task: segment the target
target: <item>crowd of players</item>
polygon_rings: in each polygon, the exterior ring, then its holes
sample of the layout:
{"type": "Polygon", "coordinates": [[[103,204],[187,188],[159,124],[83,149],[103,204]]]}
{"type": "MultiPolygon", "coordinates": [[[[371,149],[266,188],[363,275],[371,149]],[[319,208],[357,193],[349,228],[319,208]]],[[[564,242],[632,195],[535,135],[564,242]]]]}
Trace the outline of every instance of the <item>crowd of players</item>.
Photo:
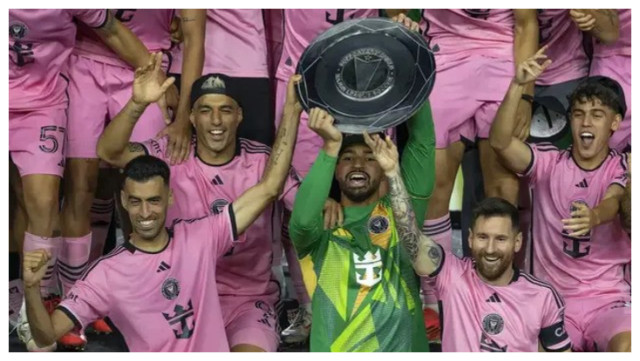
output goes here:
{"type": "Polygon", "coordinates": [[[11,259],[21,260],[22,293],[17,332],[29,351],[85,347],[85,328],[105,332],[117,327],[131,351],[277,351],[280,340],[301,341],[310,336],[311,351],[429,351],[429,341],[440,340],[443,351],[629,351],[631,347],[630,264],[630,170],[631,10],[425,9],[414,22],[403,10],[345,9],[297,10],[118,10],[9,10],[10,184],[16,201],[11,204],[11,259]],[[436,85],[422,108],[396,133],[401,155],[391,139],[382,134],[343,135],[334,127],[332,116],[322,109],[303,110],[295,94],[297,61],[308,44],[321,32],[344,20],[385,15],[422,34],[436,51],[436,85]],[[465,148],[472,142],[479,148],[486,199],[474,208],[468,243],[472,253],[459,260],[452,252],[449,201],[465,148]],[[283,246],[300,308],[291,326],[280,332],[277,319],[281,282],[274,271],[280,264],[283,246]],[[117,207],[126,242],[103,257],[106,231],[117,207]],[[552,134],[567,134],[568,148],[556,138],[533,133],[561,124],[564,118],[569,126],[552,134]],[[439,332],[427,332],[424,321],[440,313],[439,332]],[[524,263],[515,257],[527,242],[533,247],[524,263]]]}

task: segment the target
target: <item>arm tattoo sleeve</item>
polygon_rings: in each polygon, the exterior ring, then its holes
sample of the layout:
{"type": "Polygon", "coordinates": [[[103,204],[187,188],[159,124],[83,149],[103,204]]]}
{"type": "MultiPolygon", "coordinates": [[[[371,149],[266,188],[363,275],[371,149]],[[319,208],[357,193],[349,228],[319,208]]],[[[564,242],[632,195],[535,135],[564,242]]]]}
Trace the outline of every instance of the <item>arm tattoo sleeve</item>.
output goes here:
{"type": "Polygon", "coordinates": [[[132,153],[137,153],[144,152],[144,147],[141,143],[135,142],[130,142],[128,145],[128,151],[132,153]]]}
{"type": "Polygon", "coordinates": [[[412,207],[411,200],[407,192],[400,174],[389,177],[390,195],[392,208],[397,229],[401,243],[407,252],[412,263],[415,263],[420,255],[426,253],[427,258],[432,262],[434,268],[438,268],[442,260],[442,249],[431,239],[422,235],[420,230],[416,222],[415,214],[412,207]]]}

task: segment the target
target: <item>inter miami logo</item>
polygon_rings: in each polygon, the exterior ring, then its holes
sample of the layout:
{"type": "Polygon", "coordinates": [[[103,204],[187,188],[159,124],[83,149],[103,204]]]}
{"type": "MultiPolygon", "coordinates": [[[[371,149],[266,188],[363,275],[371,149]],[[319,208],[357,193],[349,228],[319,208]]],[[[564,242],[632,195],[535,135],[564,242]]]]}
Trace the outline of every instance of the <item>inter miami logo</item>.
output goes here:
{"type": "Polygon", "coordinates": [[[167,299],[170,300],[176,299],[180,292],[180,287],[178,281],[172,278],[167,278],[163,283],[161,291],[163,296],[167,299]]]}
{"type": "Polygon", "coordinates": [[[370,232],[375,234],[379,234],[383,233],[388,230],[389,226],[389,219],[383,216],[376,216],[372,218],[371,218],[368,223],[368,228],[370,232]]]}
{"type": "Polygon", "coordinates": [[[496,335],[502,332],[504,326],[504,322],[501,316],[495,313],[492,313],[486,316],[485,316],[482,323],[483,329],[485,332],[491,335],[496,335]]]}
{"type": "Polygon", "coordinates": [[[173,310],[174,314],[173,315],[165,313],[161,313],[171,326],[175,324],[180,323],[180,330],[173,329],[174,334],[177,339],[187,339],[191,337],[195,328],[195,318],[191,299],[188,302],[187,308],[185,308],[181,305],[176,305],[173,310]],[[189,328],[189,318],[193,318],[191,322],[191,328],[189,328]]]}
{"type": "Polygon", "coordinates": [[[9,25],[9,35],[12,39],[17,40],[23,39],[27,34],[28,30],[27,26],[23,23],[19,22],[14,22],[9,25]]]}
{"type": "Polygon", "coordinates": [[[210,204],[210,210],[211,214],[218,214],[222,213],[224,207],[230,203],[227,200],[223,199],[217,199],[210,204]]]}
{"type": "Polygon", "coordinates": [[[387,93],[391,88],[395,79],[395,66],[391,58],[381,50],[376,48],[362,48],[353,51],[344,56],[340,61],[335,76],[336,87],[347,98],[360,101],[367,101],[375,99],[387,93]]]}
{"type": "Polygon", "coordinates": [[[381,281],[383,266],[380,250],[379,248],[374,255],[369,251],[362,256],[353,253],[354,266],[356,273],[356,282],[363,286],[372,287],[381,281]]]}

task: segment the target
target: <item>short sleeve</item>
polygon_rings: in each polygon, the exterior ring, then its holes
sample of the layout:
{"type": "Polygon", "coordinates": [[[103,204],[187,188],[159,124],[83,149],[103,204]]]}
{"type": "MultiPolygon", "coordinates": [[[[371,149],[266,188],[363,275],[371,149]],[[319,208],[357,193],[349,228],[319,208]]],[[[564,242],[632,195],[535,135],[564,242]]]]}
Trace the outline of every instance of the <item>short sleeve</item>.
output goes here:
{"type": "Polygon", "coordinates": [[[284,189],[279,199],[284,203],[286,210],[292,211],[296,195],[301,183],[301,180],[296,170],[292,167],[291,167],[285,183],[284,189]]]}
{"type": "Polygon", "coordinates": [[[70,10],[75,18],[78,19],[88,26],[94,28],[101,28],[106,23],[108,16],[108,10],[104,9],[74,9],[70,10]]]}
{"type": "MultiPolygon", "coordinates": [[[[464,271],[464,265],[466,261],[458,258],[452,253],[443,251],[443,258],[439,268],[425,278],[430,281],[430,283],[434,285],[436,292],[440,297],[446,289],[452,287],[450,286],[456,282],[452,281],[459,279],[464,271]]],[[[438,245],[439,246],[442,250],[442,246],[438,245]]]]}
{"type": "Polygon", "coordinates": [[[624,189],[627,185],[628,179],[628,157],[626,153],[617,155],[619,161],[614,163],[613,172],[611,179],[608,186],[609,187],[615,184],[620,186],[624,189]]]}
{"type": "Polygon", "coordinates": [[[232,204],[228,204],[222,208],[220,212],[197,219],[185,220],[181,220],[174,224],[174,234],[183,236],[189,241],[193,241],[202,248],[197,250],[204,252],[211,252],[214,258],[220,257],[228,252],[237,244],[244,241],[247,237],[238,235],[232,204]],[[209,242],[201,242],[206,239],[209,242]]]}
{"type": "Polygon", "coordinates": [[[85,275],[82,279],[78,280],[70,290],[64,300],[59,304],[57,308],[66,314],[78,327],[83,328],[97,319],[105,317],[108,313],[110,309],[109,284],[106,274],[106,267],[97,262],[85,275]]]}
{"type": "Polygon", "coordinates": [[[559,151],[556,147],[549,143],[534,144],[530,143],[526,143],[530,149],[532,157],[531,158],[531,162],[525,171],[518,174],[518,176],[527,178],[531,186],[535,186],[536,183],[545,179],[550,175],[553,165],[557,162],[559,151]]]}
{"type": "Polygon", "coordinates": [[[169,138],[165,137],[150,139],[141,143],[141,145],[145,148],[145,152],[149,155],[153,156],[168,162],[168,158],[165,156],[168,144],[168,139],[169,138]]]}
{"type": "Polygon", "coordinates": [[[543,304],[542,313],[543,311],[541,329],[539,336],[540,343],[546,351],[558,352],[565,351],[571,347],[571,342],[565,327],[564,319],[565,305],[561,295],[554,289],[550,287],[543,304]]]}

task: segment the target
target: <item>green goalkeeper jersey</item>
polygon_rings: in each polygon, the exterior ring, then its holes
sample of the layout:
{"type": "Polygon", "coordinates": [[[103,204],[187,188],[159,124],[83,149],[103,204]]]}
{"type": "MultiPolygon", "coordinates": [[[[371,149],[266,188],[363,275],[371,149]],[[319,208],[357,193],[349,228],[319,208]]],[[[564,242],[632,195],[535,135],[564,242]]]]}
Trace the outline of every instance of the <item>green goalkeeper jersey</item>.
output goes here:
{"type": "MultiPolygon", "coordinates": [[[[322,207],[329,193],[337,159],[321,151],[298,191],[289,227],[289,234],[300,258],[310,258],[315,278],[311,277],[312,305],[311,351],[429,351],[419,293],[419,280],[405,251],[399,242],[388,195],[371,205],[344,207],[344,226],[328,230],[323,229],[322,207]]],[[[411,196],[418,224],[422,224],[434,180],[435,140],[430,108],[427,102],[409,122],[410,136],[402,156],[401,169],[408,191],[411,196]]]]}

